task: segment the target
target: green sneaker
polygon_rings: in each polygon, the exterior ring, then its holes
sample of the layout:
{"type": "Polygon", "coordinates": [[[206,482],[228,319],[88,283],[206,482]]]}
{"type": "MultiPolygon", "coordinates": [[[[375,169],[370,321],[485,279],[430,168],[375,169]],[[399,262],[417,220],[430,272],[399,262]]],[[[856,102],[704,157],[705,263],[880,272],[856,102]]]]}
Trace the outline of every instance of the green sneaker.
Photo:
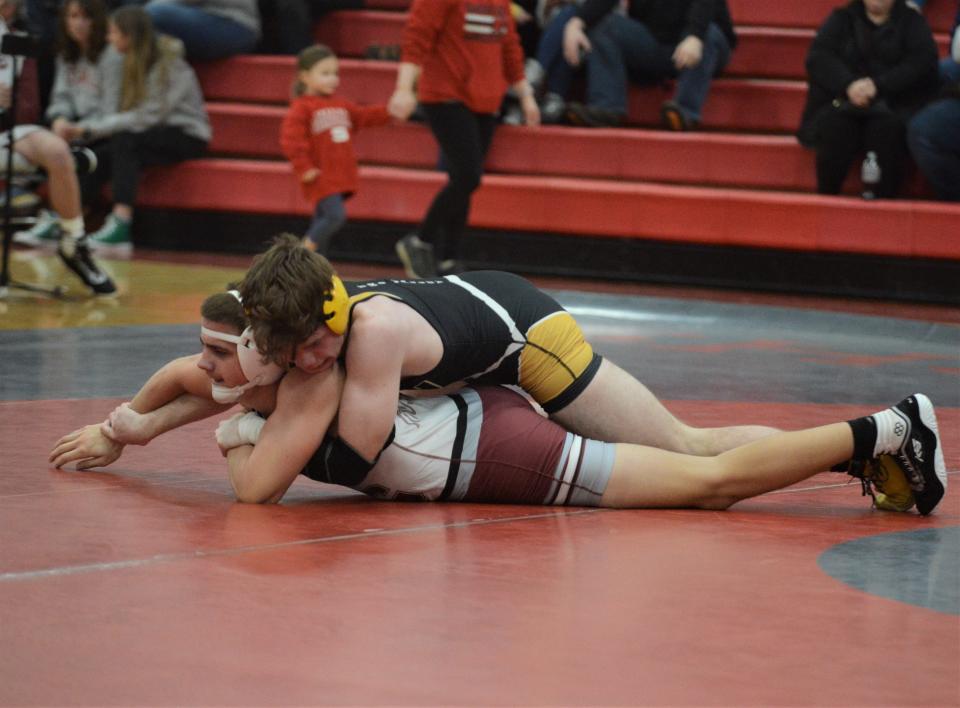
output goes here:
{"type": "Polygon", "coordinates": [[[16,232],[13,236],[14,243],[36,247],[49,246],[56,246],[60,239],[61,231],[58,217],[54,212],[47,210],[41,210],[37,217],[36,223],[30,228],[16,232]]]}
{"type": "Polygon", "coordinates": [[[111,214],[107,218],[101,228],[89,235],[88,240],[90,246],[98,250],[127,251],[132,250],[131,232],[131,224],[111,214]]]}

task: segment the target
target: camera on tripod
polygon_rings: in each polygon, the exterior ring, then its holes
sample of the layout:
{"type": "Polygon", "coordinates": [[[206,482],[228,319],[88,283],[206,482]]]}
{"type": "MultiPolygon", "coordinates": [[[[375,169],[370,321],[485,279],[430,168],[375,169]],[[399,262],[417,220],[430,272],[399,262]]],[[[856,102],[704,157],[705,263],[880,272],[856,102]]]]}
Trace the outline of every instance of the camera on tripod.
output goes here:
{"type": "Polygon", "coordinates": [[[5,34],[0,42],[0,54],[3,54],[22,57],[31,57],[35,58],[39,56],[41,52],[41,45],[38,38],[28,33],[20,32],[9,32],[5,34]]]}

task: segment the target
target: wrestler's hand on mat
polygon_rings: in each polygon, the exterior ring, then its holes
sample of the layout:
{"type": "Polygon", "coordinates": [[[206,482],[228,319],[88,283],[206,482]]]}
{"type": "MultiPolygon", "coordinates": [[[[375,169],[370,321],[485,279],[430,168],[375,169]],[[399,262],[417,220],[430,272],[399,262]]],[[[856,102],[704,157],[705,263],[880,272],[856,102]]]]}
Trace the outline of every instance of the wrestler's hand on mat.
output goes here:
{"type": "Polygon", "coordinates": [[[149,428],[149,419],[147,415],[138,413],[131,408],[129,402],[122,404],[113,410],[106,421],[100,425],[104,435],[114,441],[125,444],[145,445],[151,441],[153,436],[149,428]]]}
{"type": "Polygon", "coordinates": [[[54,467],[60,468],[67,464],[74,463],[77,470],[82,470],[109,465],[121,456],[124,445],[108,438],[101,432],[101,424],[94,424],[85,426],[70,433],[58,440],[50,454],[48,460],[54,467]]]}
{"type": "Polygon", "coordinates": [[[224,457],[230,450],[243,445],[256,445],[262,428],[266,421],[254,411],[243,413],[238,413],[219,424],[216,431],[216,440],[224,457]]]}

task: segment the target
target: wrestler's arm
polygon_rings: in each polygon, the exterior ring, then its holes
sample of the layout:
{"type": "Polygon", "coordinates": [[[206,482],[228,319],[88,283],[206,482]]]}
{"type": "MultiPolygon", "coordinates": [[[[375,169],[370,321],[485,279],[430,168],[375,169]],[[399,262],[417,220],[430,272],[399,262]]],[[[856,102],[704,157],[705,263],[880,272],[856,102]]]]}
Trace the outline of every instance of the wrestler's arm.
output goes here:
{"type": "Polygon", "coordinates": [[[208,378],[196,365],[199,354],[173,360],[152,375],[130,403],[118,407],[104,423],[88,425],[73,431],[62,437],[54,444],[48,459],[53,466],[59,468],[72,463],[80,470],[109,465],[121,456],[124,446],[129,443],[144,444],[157,435],[173,428],[220,412],[230,407],[214,403],[210,398],[210,386],[208,378]],[[139,414],[154,410],[160,410],[154,418],[139,414]],[[164,406],[174,400],[170,407],[164,406]]]}
{"type": "Polygon", "coordinates": [[[405,337],[399,326],[384,317],[377,317],[355,323],[347,356],[347,374],[342,393],[338,421],[338,433],[341,438],[349,441],[354,450],[369,462],[374,461],[382,449],[393,427],[399,398],[399,391],[404,352],[405,337]]]}
{"type": "Polygon", "coordinates": [[[232,405],[215,403],[211,398],[209,377],[196,365],[201,355],[197,354],[172,360],[151,376],[132,400],[115,409],[103,426],[103,431],[106,436],[120,443],[144,445],[159,435],[181,426],[225,411],[232,405]]]}
{"type": "Polygon", "coordinates": [[[320,445],[337,411],[343,378],[338,367],[334,366],[330,371],[310,376],[298,370],[291,370],[281,382],[277,393],[276,406],[261,430],[255,446],[245,445],[233,448],[226,453],[230,480],[238,501],[249,503],[275,503],[280,499],[320,445]]]}

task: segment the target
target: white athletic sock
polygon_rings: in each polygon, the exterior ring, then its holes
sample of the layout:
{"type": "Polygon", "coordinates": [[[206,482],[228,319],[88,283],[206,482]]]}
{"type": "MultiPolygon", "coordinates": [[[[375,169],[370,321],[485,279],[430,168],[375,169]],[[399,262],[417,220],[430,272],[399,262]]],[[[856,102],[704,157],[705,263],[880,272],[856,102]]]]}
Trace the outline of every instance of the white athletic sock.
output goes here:
{"type": "Polygon", "coordinates": [[[85,231],[84,221],[81,215],[70,219],[60,217],[59,222],[63,236],[77,240],[83,236],[85,231]]]}
{"type": "Polygon", "coordinates": [[[889,408],[871,415],[876,425],[876,440],[873,453],[874,457],[884,453],[894,453],[899,451],[910,425],[905,415],[900,411],[894,408],[889,408]]]}

